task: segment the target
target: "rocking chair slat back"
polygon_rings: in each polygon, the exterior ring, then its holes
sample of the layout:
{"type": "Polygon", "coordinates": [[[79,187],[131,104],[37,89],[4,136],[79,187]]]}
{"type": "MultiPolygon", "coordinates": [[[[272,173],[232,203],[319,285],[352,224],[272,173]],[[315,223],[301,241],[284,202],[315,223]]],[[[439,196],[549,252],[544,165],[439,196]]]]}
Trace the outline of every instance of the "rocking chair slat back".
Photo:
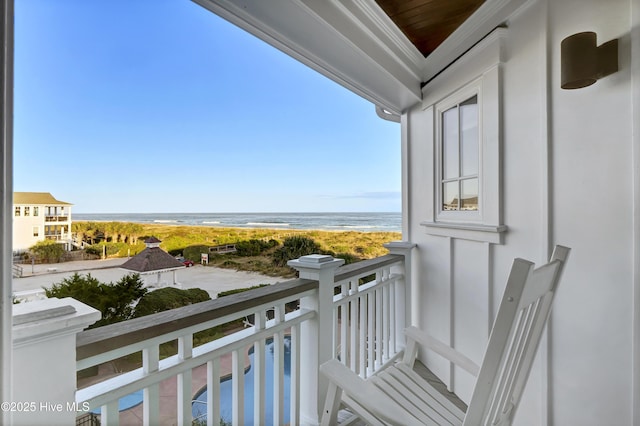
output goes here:
{"type": "Polygon", "coordinates": [[[464,425],[510,425],[515,409],[519,403],[537,351],[551,308],[556,286],[569,253],[569,249],[561,246],[557,246],[550,262],[533,271],[533,263],[519,259],[515,260],[494,325],[472,397],[465,418],[464,425]]]}

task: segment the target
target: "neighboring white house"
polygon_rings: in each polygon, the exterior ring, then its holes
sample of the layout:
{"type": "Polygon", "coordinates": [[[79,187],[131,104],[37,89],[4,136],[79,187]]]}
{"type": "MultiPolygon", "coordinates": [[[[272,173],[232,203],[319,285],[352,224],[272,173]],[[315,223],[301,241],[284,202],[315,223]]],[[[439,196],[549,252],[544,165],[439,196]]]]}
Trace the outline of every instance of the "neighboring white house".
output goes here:
{"type": "Polygon", "coordinates": [[[72,204],[58,200],[48,192],[15,192],[13,199],[13,251],[19,252],[24,251],[39,241],[50,240],[65,244],[66,248],[70,250],[71,236],[71,226],[72,222],[71,211],[72,204]]]}

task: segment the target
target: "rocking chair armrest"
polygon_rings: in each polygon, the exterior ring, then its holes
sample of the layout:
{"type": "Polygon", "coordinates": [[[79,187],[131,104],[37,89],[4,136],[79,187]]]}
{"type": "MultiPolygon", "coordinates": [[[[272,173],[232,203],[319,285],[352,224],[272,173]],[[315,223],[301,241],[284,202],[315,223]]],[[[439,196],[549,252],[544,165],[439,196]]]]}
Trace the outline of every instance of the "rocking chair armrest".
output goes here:
{"type": "Polygon", "coordinates": [[[352,399],[372,414],[390,424],[398,424],[416,426],[423,426],[422,423],[408,413],[400,406],[372,383],[363,379],[337,360],[333,359],[326,362],[320,366],[320,370],[323,375],[329,379],[331,383],[344,392],[352,399]]]}
{"type": "Polygon", "coordinates": [[[412,340],[424,346],[469,372],[475,377],[477,377],[479,372],[480,367],[473,361],[461,353],[457,351],[441,341],[431,336],[424,333],[416,327],[410,326],[405,329],[405,335],[408,342],[407,346],[413,346],[410,342],[412,340]]]}

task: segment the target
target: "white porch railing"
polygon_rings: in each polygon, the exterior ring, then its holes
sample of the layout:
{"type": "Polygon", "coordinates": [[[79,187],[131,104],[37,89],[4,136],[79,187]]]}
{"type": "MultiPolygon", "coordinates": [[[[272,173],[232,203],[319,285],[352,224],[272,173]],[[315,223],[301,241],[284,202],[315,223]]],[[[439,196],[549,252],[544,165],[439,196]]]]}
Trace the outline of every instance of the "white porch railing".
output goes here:
{"type": "MultiPolygon", "coordinates": [[[[207,364],[207,424],[220,426],[219,392],[221,375],[221,359],[230,353],[232,359],[231,372],[233,378],[232,409],[233,424],[244,424],[244,391],[245,356],[249,347],[254,349],[254,419],[265,419],[265,391],[275,394],[274,424],[283,424],[283,363],[284,355],[283,344],[285,332],[291,334],[291,366],[300,364],[300,324],[314,317],[315,311],[300,309],[285,313],[285,305],[304,297],[311,297],[316,293],[317,282],[306,280],[294,280],[285,283],[153,315],[119,324],[87,331],[78,335],[78,370],[83,369],[138,352],[142,351],[142,367],[77,391],[76,401],[80,407],[86,402],[90,410],[100,407],[101,425],[119,424],[118,400],[138,390],[143,390],[143,424],[160,424],[160,383],[168,378],[177,377],[177,395],[176,416],[178,424],[189,425],[192,421],[192,369],[207,364]],[[253,326],[197,347],[193,345],[193,334],[254,315],[253,326]],[[274,388],[268,390],[264,389],[264,372],[265,342],[267,338],[274,338],[274,388]],[[160,360],[160,344],[178,339],[178,354],[160,360]],[[268,309],[275,312],[273,319],[265,320],[268,309]]],[[[293,425],[299,417],[299,392],[291,392],[289,416],[293,425]]],[[[296,390],[299,382],[299,368],[291,368],[291,386],[296,390]]]]}
{"type": "Polygon", "coordinates": [[[132,354],[142,352],[142,367],[96,383],[75,392],[75,404],[81,416],[88,410],[99,409],[101,425],[116,425],[120,423],[119,399],[139,390],[143,390],[142,423],[150,426],[166,421],[166,411],[172,411],[170,422],[185,425],[192,425],[193,369],[206,364],[207,424],[219,426],[221,415],[219,400],[221,378],[230,373],[233,380],[231,411],[234,425],[245,425],[245,409],[252,410],[255,424],[264,424],[266,411],[273,412],[273,424],[285,424],[284,377],[284,336],[291,335],[290,388],[288,424],[318,424],[328,385],[318,372],[319,365],[333,357],[338,357],[360,375],[367,376],[400,354],[404,345],[400,332],[408,322],[410,292],[405,284],[410,268],[410,244],[390,247],[393,254],[341,267],[342,261],[325,257],[305,257],[289,263],[300,271],[299,279],[79,333],[76,344],[76,367],[78,371],[132,354]],[[254,325],[199,346],[194,346],[193,334],[252,316],[254,325]],[[244,375],[248,348],[253,348],[254,390],[253,407],[244,407],[244,375]],[[273,388],[265,389],[265,341],[272,338],[274,342],[273,388]],[[176,376],[176,400],[170,403],[174,409],[167,410],[168,401],[161,398],[161,382],[176,376]],[[160,344],[177,340],[177,354],[160,359],[160,344]],[[268,392],[273,394],[273,407],[268,411],[265,406],[268,392]],[[275,312],[268,320],[266,312],[275,312]]]}
{"type": "Polygon", "coordinates": [[[334,346],[339,359],[362,377],[368,377],[388,363],[396,359],[404,347],[403,332],[405,325],[405,316],[404,258],[391,255],[353,265],[352,270],[345,270],[336,275],[336,285],[339,291],[334,297],[333,304],[334,346]],[[392,272],[395,268],[399,272],[392,272]]]}

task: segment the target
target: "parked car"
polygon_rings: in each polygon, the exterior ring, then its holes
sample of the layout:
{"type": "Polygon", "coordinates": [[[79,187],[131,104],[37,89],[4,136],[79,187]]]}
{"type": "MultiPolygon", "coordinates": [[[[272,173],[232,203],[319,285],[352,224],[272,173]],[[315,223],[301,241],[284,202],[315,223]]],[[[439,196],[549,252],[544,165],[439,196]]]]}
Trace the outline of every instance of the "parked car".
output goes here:
{"type": "Polygon", "coordinates": [[[186,267],[190,267],[194,265],[194,262],[190,260],[183,260],[182,262],[186,267]]]}

